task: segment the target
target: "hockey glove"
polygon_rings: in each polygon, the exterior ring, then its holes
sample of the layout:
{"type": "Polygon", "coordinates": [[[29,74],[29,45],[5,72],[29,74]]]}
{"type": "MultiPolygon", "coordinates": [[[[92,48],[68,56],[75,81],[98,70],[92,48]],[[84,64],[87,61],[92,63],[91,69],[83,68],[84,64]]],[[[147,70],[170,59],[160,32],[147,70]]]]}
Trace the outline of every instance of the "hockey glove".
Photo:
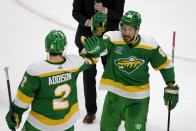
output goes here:
{"type": "Polygon", "coordinates": [[[14,113],[13,112],[13,116],[11,116],[11,112],[9,111],[6,116],[6,120],[8,127],[12,130],[13,130],[17,127],[18,128],[21,122],[21,120],[23,112],[24,112],[28,109],[21,108],[17,106],[14,104],[12,104],[12,108],[14,113]]]}
{"type": "Polygon", "coordinates": [[[85,50],[86,48],[87,53],[91,55],[92,57],[96,58],[100,56],[100,52],[101,54],[105,49],[104,42],[102,38],[102,37],[93,36],[91,37],[86,38],[86,44],[84,46],[85,50]]]}
{"type": "Polygon", "coordinates": [[[100,12],[96,12],[92,18],[92,22],[91,31],[93,34],[94,35],[98,36],[102,36],[103,34],[106,30],[107,15],[104,13],[100,12]]]}
{"type": "Polygon", "coordinates": [[[179,93],[179,89],[178,85],[175,85],[171,86],[167,86],[164,90],[164,97],[165,105],[169,105],[169,102],[171,102],[170,105],[170,110],[174,109],[176,105],[178,102],[179,93]]]}

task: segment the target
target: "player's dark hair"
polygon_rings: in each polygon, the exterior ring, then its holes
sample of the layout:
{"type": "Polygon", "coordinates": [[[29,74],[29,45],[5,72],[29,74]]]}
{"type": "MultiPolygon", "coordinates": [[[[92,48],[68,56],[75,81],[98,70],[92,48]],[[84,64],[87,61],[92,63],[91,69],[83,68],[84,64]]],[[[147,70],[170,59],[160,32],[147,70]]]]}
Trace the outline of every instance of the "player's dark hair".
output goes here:
{"type": "Polygon", "coordinates": [[[55,56],[62,55],[62,53],[49,53],[50,56],[55,56]]]}

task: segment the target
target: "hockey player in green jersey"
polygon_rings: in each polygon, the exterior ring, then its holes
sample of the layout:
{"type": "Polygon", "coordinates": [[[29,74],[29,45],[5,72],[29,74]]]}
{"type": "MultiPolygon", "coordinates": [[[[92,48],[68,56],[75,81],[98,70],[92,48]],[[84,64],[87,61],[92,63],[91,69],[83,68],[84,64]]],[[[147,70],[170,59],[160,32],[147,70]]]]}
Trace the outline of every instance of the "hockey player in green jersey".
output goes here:
{"type": "Polygon", "coordinates": [[[100,82],[100,88],[108,91],[105,100],[103,108],[100,127],[102,131],[117,131],[123,117],[125,115],[125,127],[126,131],[145,131],[146,127],[148,108],[150,95],[150,91],[148,67],[148,63],[150,62],[153,68],[160,71],[167,86],[164,91],[164,98],[166,106],[170,100],[171,102],[171,110],[175,107],[178,101],[178,93],[179,89],[175,82],[174,68],[167,56],[162,49],[153,38],[142,36],[138,34],[140,27],[141,21],[141,17],[139,13],[134,11],[129,11],[121,18],[120,27],[119,25],[120,31],[111,31],[104,34],[103,38],[99,38],[96,36],[89,37],[87,41],[86,39],[85,49],[92,54],[97,52],[108,55],[108,61],[100,82]],[[90,51],[90,47],[96,42],[97,47],[90,51]]]}
{"type": "Polygon", "coordinates": [[[79,111],[77,95],[77,90],[76,81],[78,76],[80,72],[95,64],[97,60],[91,57],[84,57],[72,55],[67,55],[63,56],[63,52],[66,45],[66,37],[62,31],[58,30],[53,30],[46,36],[45,43],[46,52],[49,52],[49,59],[35,62],[33,64],[29,65],[18,88],[16,97],[12,104],[14,115],[15,121],[11,121],[11,115],[10,110],[6,116],[6,120],[9,128],[13,130],[16,126],[18,127],[21,121],[23,112],[25,112],[31,104],[31,109],[22,130],[27,131],[36,131],[40,130],[45,131],[60,131],[64,130],[69,131],[74,131],[74,125],[79,116],[79,111]]]}

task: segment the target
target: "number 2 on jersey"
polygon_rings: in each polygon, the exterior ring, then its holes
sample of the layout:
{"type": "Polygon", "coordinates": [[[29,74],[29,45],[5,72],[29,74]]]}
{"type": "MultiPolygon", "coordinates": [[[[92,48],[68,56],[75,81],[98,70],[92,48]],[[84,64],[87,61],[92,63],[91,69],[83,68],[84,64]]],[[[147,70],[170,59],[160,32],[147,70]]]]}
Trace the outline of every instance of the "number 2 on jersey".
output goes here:
{"type": "Polygon", "coordinates": [[[67,109],[69,106],[69,101],[65,99],[70,95],[71,90],[70,86],[67,84],[62,84],[64,85],[57,86],[54,92],[55,96],[59,96],[63,95],[63,97],[55,99],[53,99],[53,108],[54,110],[67,109]],[[63,94],[64,92],[64,96],[63,94]]]}

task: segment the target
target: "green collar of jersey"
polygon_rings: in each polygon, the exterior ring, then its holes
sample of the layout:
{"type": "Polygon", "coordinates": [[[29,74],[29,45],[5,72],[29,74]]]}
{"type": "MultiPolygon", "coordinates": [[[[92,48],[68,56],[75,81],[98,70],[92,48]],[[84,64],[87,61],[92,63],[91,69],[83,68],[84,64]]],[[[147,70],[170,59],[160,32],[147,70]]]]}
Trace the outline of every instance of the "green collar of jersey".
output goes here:
{"type": "Polygon", "coordinates": [[[132,46],[133,48],[139,44],[141,40],[141,36],[139,35],[138,35],[135,41],[130,44],[134,45],[132,46]]]}
{"type": "Polygon", "coordinates": [[[49,60],[44,60],[47,62],[51,64],[59,65],[64,63],[66,60],[64,57],[62,60],[56,62],[49,60]]]}

